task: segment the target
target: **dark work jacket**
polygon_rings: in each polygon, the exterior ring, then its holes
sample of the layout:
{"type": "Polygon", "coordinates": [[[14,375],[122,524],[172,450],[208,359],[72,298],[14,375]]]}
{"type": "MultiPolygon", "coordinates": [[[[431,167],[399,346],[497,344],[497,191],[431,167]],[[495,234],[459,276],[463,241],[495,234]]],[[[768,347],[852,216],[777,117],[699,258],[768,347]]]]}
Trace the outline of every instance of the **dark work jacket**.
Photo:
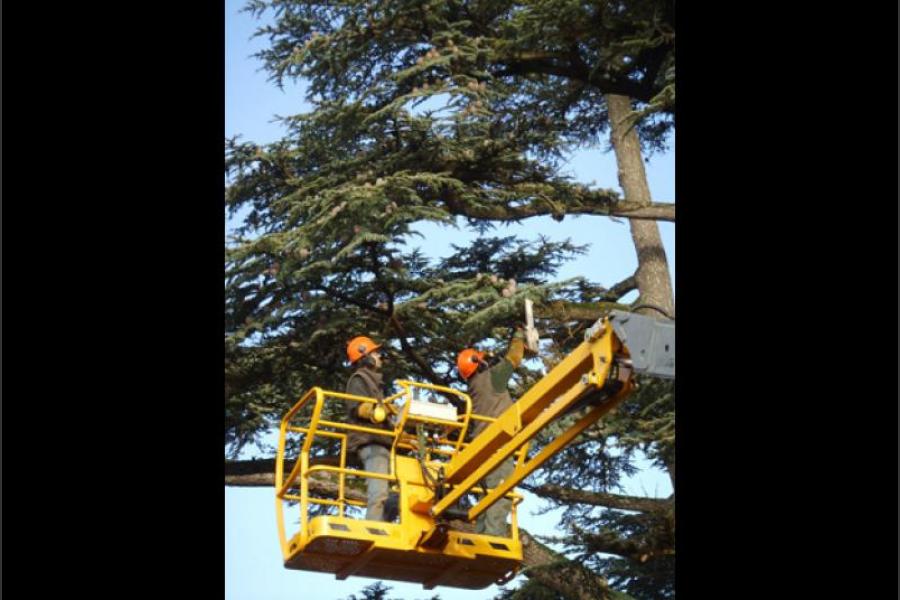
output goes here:
{"type": "MultiPolygon", "coordinates": [[[[382,373],[367,366],[362,366],[349,377],[345,393],[384,400],[382,373]]],[[[391,437],[359,432],[347,432],[347,443],[348,459],[356,459],[355,455],[360,447],[371,444],[378,444],[390,449],[393,441],[391,437]]],[[[347,411],[348,423],[372,428],[393,429],[386,421],[380,424],[375,424],[365,419],[360,418],[357,414],[360,403],[349,400],[345,401],[347,411]]]]}
{"type": "MultiPolygon", "coordinates": [[[[488,417],[497,417],[514,404],[507,389],[508,381],[513,371],[512,365],[508,359],[505,359],[490,369],[480,370],[472,376],[468,383],[468,389],[472,402],[472,411],[476,414],[488,417]]],[[[474,436],[479,434],[489,423],[473,421],[472,432],[474,436]]]]}

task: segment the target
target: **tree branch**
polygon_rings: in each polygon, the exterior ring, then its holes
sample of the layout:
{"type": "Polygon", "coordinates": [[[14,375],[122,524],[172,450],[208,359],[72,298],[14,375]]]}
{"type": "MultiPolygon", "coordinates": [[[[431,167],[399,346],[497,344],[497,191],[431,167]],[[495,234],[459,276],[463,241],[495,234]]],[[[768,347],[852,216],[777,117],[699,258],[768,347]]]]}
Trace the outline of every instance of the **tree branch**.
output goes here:
{"type": "Polygon", "coordinates": [[[535,315],[544,318],[560,321],[595,321],[607,314],[612,310],[630,310],[628,305],[611,302],[590,302],[582,303],[558,301],[548,303],[535,306],[535,315]]]}
{"type": "Polygon", "coordinates": [[[523,574],[573,600],[607,600],[611,597],[608,582],[603,578],[580,564],[570,560],[541,543],[526,531],[520,528],[520,537],[523,553],[523,574]]]}
{"type": "Polygon", "coordinates": [[[639,542],[635,539],[628,539],[622,538],[610,531],[605,531],[598,533],[590,533],[579,529],[578,534],[579,543],[593,553],[600,553],[613,554],[642,564],[653,557],[675,554],[675,549],[667,545],[657,546],[639,542]]]}
{"type": "MultiPolygon", "coordinates": [[[[675,204],[656,202],[646,205],[623,201],[618,201],[608,204],[603,204],[572,206],[564,206],[561,214],[578,215],[595,215],[644,220],[675,222],[675,204]]],[[[515,221],[538,216],[549,216],[560,217],[560,209],[555,210],[544,202],[530,204],[519,206],[473,206],[449,197],[444,198],[448,211],[452,214],[476,219],[491,220],[515,221]]]]}
{"type": "Polygon", "coordinates": [[[634,275],[633,275],[616,284],[604,293],[600,300],[615,302],[628,293],[634,290],[638,289],[637,281],[634,275]]]}
{"type": "Polygon", "coordinates": [[[382,315],[386,315],[387,311],[360,301],[355,299],[335,290],[322,287],[316,288],[316,289],[337,298],[338,299],[362,309],[382,315]]]}
{"type": "Polygon", "coordinates": [[[503,67],[493,74],[498,77],[511,76],[525,76],[535,74],[553,75],[574,80],[593,87],[603,94],[610,93],[625,95],[644,102],[649,102],[652,97],[652,88],[644,83],[622,78],[613,80],[604,78],[591,77],[590,72],[586,67],[559,62],[554,62],[549,59],[558,58],[554,55],[544,55],[536,54],[527,56],[523,54],[523,60],[518,60],[514,58],[497,58],[497,64],[503,67]]]}
{"type": "MultiPolygon", "coordinates": [[[[252,459],[254,460],[225,461],[225,485],[232,487],[275,487],[275,459],[252,459]]],[[[338,484],[326,473],[313,473],[310,477],[310,492],[316,496],[337,497],[338,491],[338,484]]],[[[366,502],[366,496],[365,492],[345,487],[345,498],[366,502]]],[[[310,464],[338,464],[336,457],[313,458],[310,464]]],[[[291,461],[285,461],[285,476],[289,473],[295,464],[291,461]]]]}
{"type": "Polygon", "coordinates": [[[376,246],[370,245],[370,255],[375,265],[374,272],[376,280],[380,283],[382,288],[388,299],[387,307],[384,312],[389,316],[389,323],[397,333],[403,351],[420,369],[421,374],[429,379],[432,384],[448,387],[449,383],[435,372],[429,363],[422,358],[406,340],[407,334],[404,328],[396,316],[394,292],[385,285],[381,277],[381,267],[379,263],[376,246]]]}
{"type": "Polygon", "coordinates": [[[419,366],[422,374],[430,379],[432,384],[449,387],[449,382],[434,372],[430,365],[410,346],[406,339],[406,332],[394,313],[392,313],[389,320],[397,332],[401,347],[405,354],[419,366]]]}
{"type": "Polygon", "coordinates": [[[566,503],[578,503],[624,510],[655,513],[669,511],[674,507],[671,499],[662,499],[622,495],[599,492],[592,492],[550,484],[538,485],[520,484],[520,487],[542,497],[566,503]]]}

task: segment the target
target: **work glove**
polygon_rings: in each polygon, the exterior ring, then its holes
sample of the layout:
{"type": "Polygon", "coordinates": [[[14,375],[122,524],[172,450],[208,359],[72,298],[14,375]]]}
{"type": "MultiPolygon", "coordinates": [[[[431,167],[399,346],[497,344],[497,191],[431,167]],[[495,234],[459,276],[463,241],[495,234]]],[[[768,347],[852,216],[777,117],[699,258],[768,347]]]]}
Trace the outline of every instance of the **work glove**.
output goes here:
{"type": "Polygon", "coordinates": [[[383,403],[379,402],[374,404],[370,403],[364,403],[359,407],[358,412],[359,416],[363,419],[368,420],[374,424],[379,424],[385,421],[387,413],[383,403]]]}

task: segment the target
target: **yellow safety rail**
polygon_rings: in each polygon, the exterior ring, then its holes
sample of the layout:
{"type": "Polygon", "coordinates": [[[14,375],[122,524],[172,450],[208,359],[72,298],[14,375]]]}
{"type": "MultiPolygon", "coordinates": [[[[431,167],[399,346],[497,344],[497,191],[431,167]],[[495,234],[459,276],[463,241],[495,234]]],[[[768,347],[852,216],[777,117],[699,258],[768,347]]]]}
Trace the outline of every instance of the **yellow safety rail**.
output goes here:
{"type": "MultiPolygon", "coordinates": [[[[346,517],[347,506],[365,507],[365,502],[349,499],[346,495],[348,477],[363,479],[372,478],[383,479],[397,485],[397,456],[404,451],[413,452],[415,436],[406,432],[406,428],[419,424],[442,430],[443,434],[428,452],[427,461],[432,469],[444,466],[469,444],[464,440],[472,419],[492,423],[496,419],[471,413],[471,400],[468,395],[452,388],[405,380],[398,380],[401,391],[385,399],[386,405],[404,397],[405,402],[393,431],[327,419],[324,415],[328,401],[368,403],[375,403],[376,399],[326,390],[316,387],[306,392],[282,419],[280,426],[275,475],[276,499],[276,515],[282,552],[286,562],[309,537],[309,509],[312,504],[337,507],[338,517],[346,517]],[[378,435],[391,440],[390,469],[388,475],[347,467],[347,432],[360,432],[378,435]],[[456,396],[464,407],[456,422],[410,413],[415,388],[456,396]],[[327,440],[336,440],[340,446],[337,466],[325,464],[311,464],[313,446],[319,438],[327,440]],[[334,498],[310,496],[310,477],[317,472],[337,474],[337,492],[334,498]],[[299,503],[299,532],[289,539],[285,525],[284,502],[299,503]],[[300,451],[289,473],[285,474],[287,441],[290,434],[303,436],[300,451]],[[302,413],[305,425],[294,424],[302,413]],[[305,409],[311,409],[309,416],[305,416],[305,409]],[[456,439],[449,439],[454,432],[456,439]],[[295,491],[299,483],[299,494],[295,491]]],[[[523,497],[508,490],[505,495],[513,501],[511,539],[518,543],[516,507],[523,497]]],[[[483,495],[489,492],[474,484],[468,491],[483,495]]],[[[525,458],[527,445],[518,452],[520,464],[525,458]]],[[[339,414],[346,413],[341,404],[339,414]]]]}

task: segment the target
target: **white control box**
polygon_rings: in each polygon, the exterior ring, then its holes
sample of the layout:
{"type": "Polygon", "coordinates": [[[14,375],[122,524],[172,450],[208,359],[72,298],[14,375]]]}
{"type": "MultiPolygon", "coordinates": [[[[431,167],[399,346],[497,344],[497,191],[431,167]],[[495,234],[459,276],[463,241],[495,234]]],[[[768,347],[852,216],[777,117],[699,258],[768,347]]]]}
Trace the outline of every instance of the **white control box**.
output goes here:
{"type": "Polygon", "coordinates": [[[430,402],[426,402],[413,399],[410,402],[409,414],[419,416],[443,420],[456,422],[458,416],[456,407],[450,404],[439,404],[430,402]]]}

